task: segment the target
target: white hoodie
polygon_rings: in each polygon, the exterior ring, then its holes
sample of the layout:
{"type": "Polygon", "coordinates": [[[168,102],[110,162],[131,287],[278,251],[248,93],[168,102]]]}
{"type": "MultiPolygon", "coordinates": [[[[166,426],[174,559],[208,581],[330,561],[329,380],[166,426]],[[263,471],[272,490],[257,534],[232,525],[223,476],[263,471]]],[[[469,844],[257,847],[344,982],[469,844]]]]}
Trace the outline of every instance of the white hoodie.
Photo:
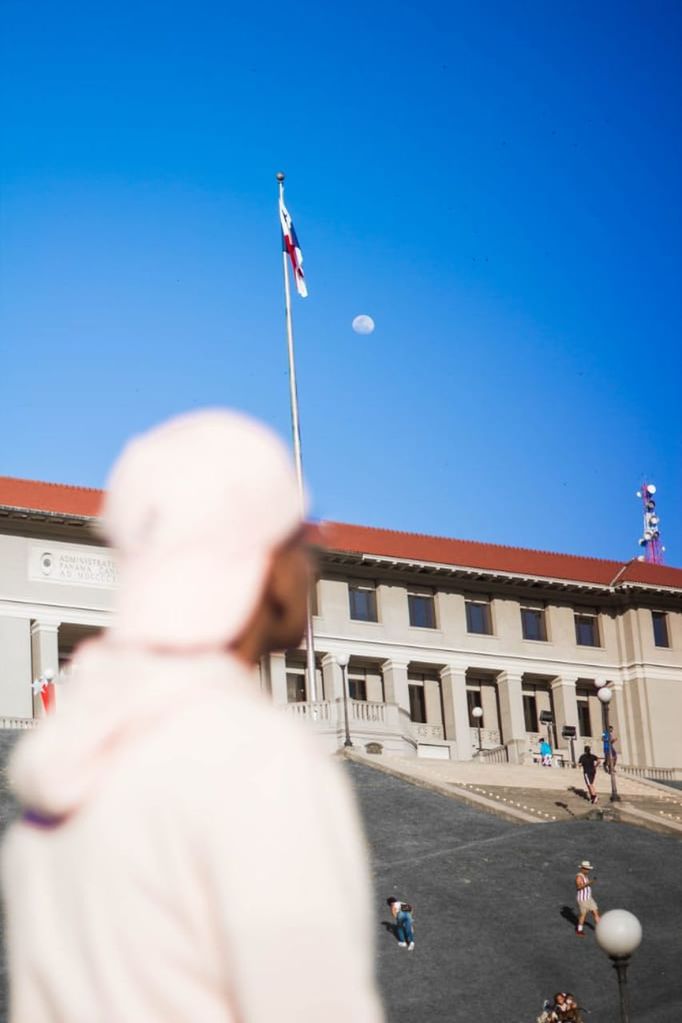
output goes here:
{"type": "Polygon", "coordinates": [[[259,693],[249,669],[224,654],[159,656],[142,650],[124,650],[104,638],[80,651],[78,673],[57,714],[20,742],[10,769],[14,788],[27,814],[11,828],[4,847],[3,876],[11,982],[11,1023],[381,1023],[383,1017],[374,986],[367,857],[350,792],[337,767],[313,747],[312,740],[259,693]]]}

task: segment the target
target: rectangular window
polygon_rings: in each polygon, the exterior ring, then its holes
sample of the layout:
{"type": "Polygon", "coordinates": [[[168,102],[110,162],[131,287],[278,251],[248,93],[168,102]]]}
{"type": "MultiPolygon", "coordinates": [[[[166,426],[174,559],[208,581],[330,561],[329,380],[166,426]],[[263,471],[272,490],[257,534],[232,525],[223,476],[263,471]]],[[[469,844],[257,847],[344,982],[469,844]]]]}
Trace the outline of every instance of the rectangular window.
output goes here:
{"type": "Polygon", "coordinates": [[[411,626],[415,627],[436,629],[435,604],[433,595],[424,593],[408,592],[408,598],[409,620],[411,626]]]}
{"type": "Polygon", "coordinates": [[[318,587],[318,583],[314,582],[311,588],[310,595],[310,605],[311,613],[314,617],[319,616],[318,587]]]}
{"type": "Polygon", "coordinates": [[[423,685],[409,684],[410,717],[413,722],[420,723],[426,723],[426,717],[425,694],[423,685]]]}
{"type": "Polygon", "coordinates": [[[465,605],[466,610],[467,632],[475,634],[492,634],[490,607],[488,601],[478,601],[466,600],[465,605]]]}
{"type": "Polygon", "coordinates": [[[287,699],[289,703],[305,702],[306,698],[305,676],[305,672],[290,672],[288,671],[286,675],[287,685],[287,699]]]}
{"type": "Polygon", "coordinates": [[[587,700],[580,700],[577,702],[578,722],[578,729],[580,738],[591,737],[591,722],[589,704],[587,700]]]}
{"type": "Polygon", "coordinates": [[[523,703],[525,727],[527,732],[538,733],[538,720],[536,699],[535,695],[523,694],[523,703]]]}
{"type": "Polygon", "coordinates": [[[600,645],[598,622],[597,613],[575,613],[574,617],[575,623],[576,641],[577,645],[596,647],[600,645]]]}
{"type": "Polygon", "coordinates": [[[482,710],[481,691],[468,689],[467,692],[467,696],[469,723],[470,727],[484,727],[484,720],[483,716],[477,719],[473,714],[473,709],[479,706],[482,710]]]}
{"type": "Polygon", "coordinates": [[[349,677],[348,680],[349,694],[349,698],[354,700],[363,701],[367,701],[367,695],[366,682],[365,678],[357,677],[349,677]]]}
{"type": "Polygon", "coordinates": [[[357,621],[378,622],[377,610],[376,590],[373,584],[349,584],[349,596],[350,618],[357,621]]]}
{"type": "Polygon", "coordinates": [[[667,622],[667,613],[652,611],[652,620],[655,646],[668,648],[670,646],[667,622]]]}
{"type": "Polygon", "coordinates": [[[524,639],[536,641],[546,641],[547,638],[544,609],[540,608],[525,607],[521,607],[521,612],[522,634],[524,639]]]}

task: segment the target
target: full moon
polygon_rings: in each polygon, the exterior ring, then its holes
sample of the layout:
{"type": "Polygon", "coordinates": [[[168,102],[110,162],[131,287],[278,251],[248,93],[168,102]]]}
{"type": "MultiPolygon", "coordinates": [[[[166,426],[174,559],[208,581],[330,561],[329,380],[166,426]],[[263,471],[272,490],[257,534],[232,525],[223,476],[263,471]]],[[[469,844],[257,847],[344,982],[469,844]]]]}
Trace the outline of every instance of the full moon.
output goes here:
{"type": "Polygon", "coordinates": [[[374,320],[370,316],[362,314],[355,317],[352,322],[352,328],[356,333],[364,335],[371,334],[375,328],[374,320]]]}

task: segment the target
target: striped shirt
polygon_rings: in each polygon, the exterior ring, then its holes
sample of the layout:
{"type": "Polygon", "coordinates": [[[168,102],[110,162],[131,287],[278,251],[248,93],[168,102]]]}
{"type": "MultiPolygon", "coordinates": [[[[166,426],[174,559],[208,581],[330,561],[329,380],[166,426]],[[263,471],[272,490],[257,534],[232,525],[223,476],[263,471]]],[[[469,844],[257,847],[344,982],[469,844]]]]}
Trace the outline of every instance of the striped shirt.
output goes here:
{"type": "Polygon", "coordinates": [[[587,901],[592,899],[592,887],[587,877],[581,873],[579,873],[576,878],[576,885],[577,891],[576,896],[578,902],[587,901]],[[585,882],[584,887],[579,887],[578,878],[583,878],[585,882]]]}

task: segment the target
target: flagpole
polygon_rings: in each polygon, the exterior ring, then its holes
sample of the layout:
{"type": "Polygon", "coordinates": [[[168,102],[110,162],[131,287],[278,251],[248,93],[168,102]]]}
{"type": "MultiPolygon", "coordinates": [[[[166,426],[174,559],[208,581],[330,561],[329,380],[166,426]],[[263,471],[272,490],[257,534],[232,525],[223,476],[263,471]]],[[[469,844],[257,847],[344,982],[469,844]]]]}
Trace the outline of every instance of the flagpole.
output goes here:
{"type": "MultiPolygon", "coordinates": [[[[285,314],[288,356],[291,414],[295,466],[302,514],[305,512],[305,507],[299,413],[295,363],[290,287],[287,252],[283,249],[282,253],[285,300],[285,314]]],[[[316,671],[312,614],[311,597],[308,593],[307,604],[306,641],[306,654],[309,700],[314,703],[317,697],[316,671]]],[[[279,186],[279,199],[283,202],[285,175],[279,171],[276,175],[279,186]]]]}

